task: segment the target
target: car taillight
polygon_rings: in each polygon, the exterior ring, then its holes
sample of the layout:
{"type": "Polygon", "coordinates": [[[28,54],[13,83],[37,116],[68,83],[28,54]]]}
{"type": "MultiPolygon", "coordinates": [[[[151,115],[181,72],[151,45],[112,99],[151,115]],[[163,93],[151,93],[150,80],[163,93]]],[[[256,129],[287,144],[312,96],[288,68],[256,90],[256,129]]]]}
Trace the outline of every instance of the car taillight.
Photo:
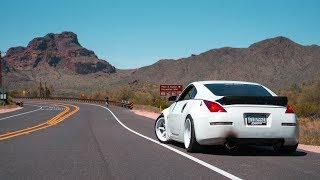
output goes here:
{"type": "Polygon", "coordinates": [[[220,104],[213,102],[204,100],[205,105],[206,105],[210,112],[227,112],[220,104]]]}
{"type": "Polygon", "coordinates": [[[292,107],[293,106],[287,105],[287,109],[286,109],[285,113],[294,113],[294,111],[292,107]]]}

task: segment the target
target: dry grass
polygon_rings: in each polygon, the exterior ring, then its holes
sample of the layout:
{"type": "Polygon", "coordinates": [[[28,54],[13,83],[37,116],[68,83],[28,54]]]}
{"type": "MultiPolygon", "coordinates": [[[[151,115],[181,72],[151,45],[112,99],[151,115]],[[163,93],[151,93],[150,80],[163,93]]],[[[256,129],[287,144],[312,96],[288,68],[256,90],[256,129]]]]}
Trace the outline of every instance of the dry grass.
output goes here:
{"type": "Polygon", "coordinates": [[[300,132],[300,138],[299,143],[303,144],[314,145],[320,145],[320,118],[299,118],[300,132]]]}
{"type": "Polygon", "coordinates": [[[140,105],[136,104],[135,106],[134,104],[134,110],[141,110],[151,112],[159,113],[162,111],[158,108],[150,105],[140,105]]]}

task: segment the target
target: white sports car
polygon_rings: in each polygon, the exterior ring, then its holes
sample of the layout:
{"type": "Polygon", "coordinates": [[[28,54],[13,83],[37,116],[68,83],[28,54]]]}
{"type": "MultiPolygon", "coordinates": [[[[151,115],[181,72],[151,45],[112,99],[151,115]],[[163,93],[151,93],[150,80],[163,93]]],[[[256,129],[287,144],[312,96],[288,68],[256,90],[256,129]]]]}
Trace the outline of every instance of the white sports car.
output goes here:
{"type": "Polygon", "coordinates": [[[200,145],[225,145],[226,148],[231,149],[243,144],[266,145],[273,146],[276,151],[291,153],[297,150],[298,142],[298,128],[297,119],[292,108],[287,103],[287,98],[278,96],[273,92],[262,85],[255,83],[235,81],[203,81],[190,83],[178,97],[174,96],[170,97],[168,101],[175,101],[171,106],[163,110],[161,115],[157,119],[155,125],[155,132],[157,137],[160,142],[165,143],[172,140],[184,143],[185,148],[189,152],[193,152],[197,150],[200,145]]]}

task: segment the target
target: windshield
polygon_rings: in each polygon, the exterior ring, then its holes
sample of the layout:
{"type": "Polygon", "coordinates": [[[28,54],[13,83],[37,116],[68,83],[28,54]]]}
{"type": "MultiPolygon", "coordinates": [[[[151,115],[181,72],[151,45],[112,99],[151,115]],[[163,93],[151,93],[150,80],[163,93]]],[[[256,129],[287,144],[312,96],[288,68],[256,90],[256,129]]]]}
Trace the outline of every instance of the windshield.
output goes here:
{"type": "Polygon", "coordinates": [[[207,84],[205,85],[214,95],[219,96],[272,96],[266,89],[259,85],[245,84],[207,84]]]}

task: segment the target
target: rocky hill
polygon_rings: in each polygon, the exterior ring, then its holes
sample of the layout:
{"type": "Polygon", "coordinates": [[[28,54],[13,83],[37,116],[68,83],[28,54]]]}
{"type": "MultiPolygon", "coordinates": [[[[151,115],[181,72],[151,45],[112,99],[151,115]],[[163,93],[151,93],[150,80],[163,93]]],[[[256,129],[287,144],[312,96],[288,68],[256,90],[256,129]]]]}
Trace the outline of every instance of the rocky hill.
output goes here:
{"type": "Polygon", "coordinates": [[[101,71],[107,73],[115,73],[116,71],[115,67],[112,66],[106,61],[98,59],[94,52],[83,47],[78,43],[77,35],[71,32],[63,32],[60,34],[56,34],[50,33],[43,37],[39,37],[34,39],[30,41],[27,47],[14,47],[9,49],[6,54],[4,60],[8,65],[12,71],[35,71],[50,70],[63,69],[69,72],[73,72],[77,74],[87,74],[99,72],[101,71]]]}

